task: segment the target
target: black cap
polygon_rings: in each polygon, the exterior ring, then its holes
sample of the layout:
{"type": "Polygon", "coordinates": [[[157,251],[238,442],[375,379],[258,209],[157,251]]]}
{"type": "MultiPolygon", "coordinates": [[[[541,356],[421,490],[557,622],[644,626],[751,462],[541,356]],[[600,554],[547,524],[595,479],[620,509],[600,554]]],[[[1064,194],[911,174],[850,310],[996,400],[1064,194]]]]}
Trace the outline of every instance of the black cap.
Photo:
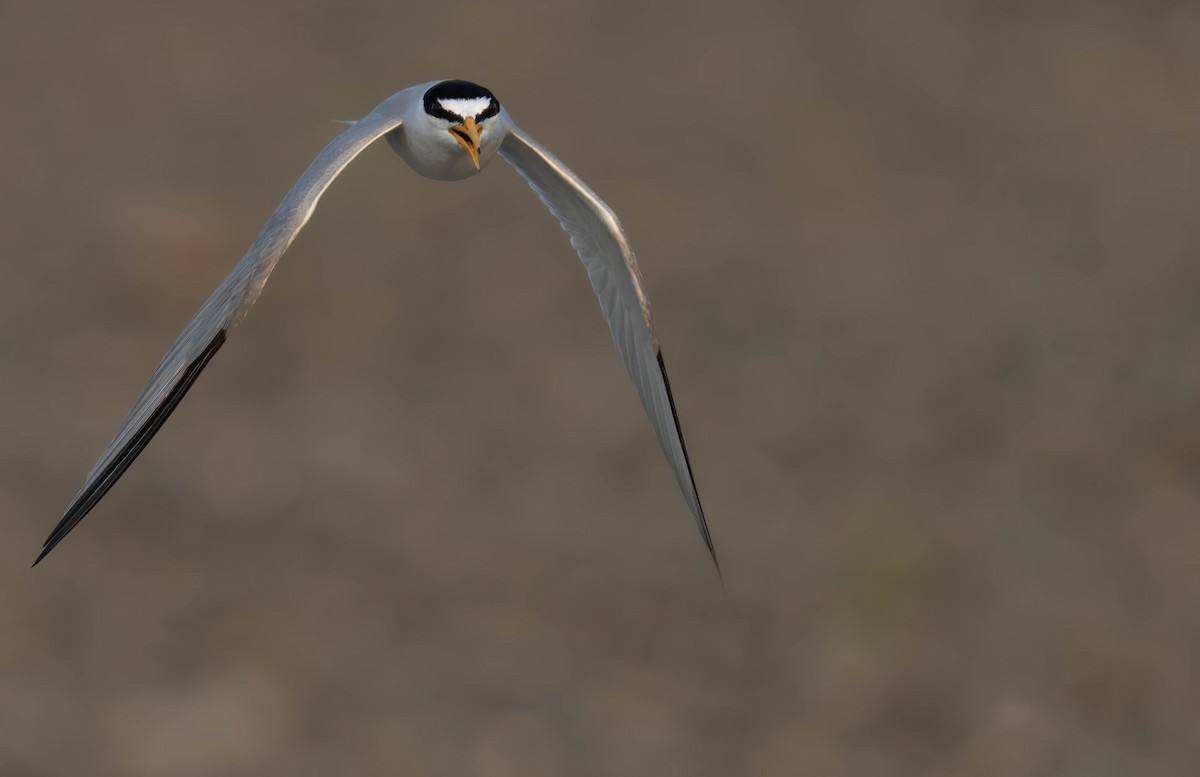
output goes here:
{"type": "Polygon", "coordinates": [[[495,115],[499,112],[499,103],[491,92],[483,86],[463,80],[448,80],[437,83],[426,92],[423,99],[424,109],[427,114],[453,122],[460,122],[470,117],[458,114],[443,107],[442,101],[466,100],[488,100],[486,108],[473,116],[477,122],[495,115]]]}

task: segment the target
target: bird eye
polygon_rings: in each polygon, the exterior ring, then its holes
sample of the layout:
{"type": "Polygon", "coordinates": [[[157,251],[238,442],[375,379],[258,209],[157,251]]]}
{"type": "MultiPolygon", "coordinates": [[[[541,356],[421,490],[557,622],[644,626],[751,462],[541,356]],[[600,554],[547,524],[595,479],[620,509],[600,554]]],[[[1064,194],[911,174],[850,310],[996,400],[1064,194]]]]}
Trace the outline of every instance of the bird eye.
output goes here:
{"type": "Polygon", "coordinates": [[[476,121],[478,122],[496,115],[499,111],[499,104],[493,97],[486,108],[476,116],[476,121]]]}

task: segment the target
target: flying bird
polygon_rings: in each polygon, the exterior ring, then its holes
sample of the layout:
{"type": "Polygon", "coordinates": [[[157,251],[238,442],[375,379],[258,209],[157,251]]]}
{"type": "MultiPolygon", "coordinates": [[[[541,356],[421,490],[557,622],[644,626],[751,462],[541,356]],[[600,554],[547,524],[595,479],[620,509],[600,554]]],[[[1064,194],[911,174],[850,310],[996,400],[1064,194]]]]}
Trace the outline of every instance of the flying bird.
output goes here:
{"type": "Polygon", "coordinates": [[[419,175],[436,180],[461,180],[479,172],[498,155],[514,167],[561,224],[584,265],[618,351],[719,574],[719,564],[698,495],[638,263],[615,214],[588,186],[543,146],[517,126],[489,89],[461,79],[416,84],[391,96],[332,140],[317,156],[274,211],[252,245],[177,337],[34,562],[35,567],[97,504],[145,448],[259,296],[277,262],[311,216],[324,191],[353,158],[381,136],[419,175]]]}

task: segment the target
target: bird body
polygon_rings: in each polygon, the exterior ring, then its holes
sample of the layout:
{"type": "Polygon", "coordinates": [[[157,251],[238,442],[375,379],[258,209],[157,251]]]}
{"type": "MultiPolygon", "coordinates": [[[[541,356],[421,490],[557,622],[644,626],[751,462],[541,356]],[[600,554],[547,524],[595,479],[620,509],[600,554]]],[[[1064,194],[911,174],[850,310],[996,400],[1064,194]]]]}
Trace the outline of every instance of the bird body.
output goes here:
{"type": "MultiPolygon", "coordinates": [[[[467,82],[439,82],[435,81],[409,88],[395,95],[376,109],[386,113],[398,108],[402,118],[400,126],[385,135],[389,145],[415,172],[427,178],[444,181],[457,181],[476,174],[494,158],[513,123],[503,108],[477,126],[483,127],[477,148],[478,168],[473,162],[470,154],[463,154],[463,145],[449,131],[450,127],[487,112],[492,96],[470,98],[454,97],[438,98],[436,90],[431,100],[441,116],[427,112],[424,96],[442,84],[467,84],[467,82]],[[466,114],[455,114],[455,110],[470,111],[466,114]]],[[[443,93],[456,94],[462,91],[442,88],[443,93]]]]}
{"type": "Polygon", "coordinates": [[[311,216],[322,194],[346,165],[367,146],[382,137],[420,176],[454,182],[477,173],[499,154],[523,176],[566,231],[584,265],[618,351],[713,560],[717,560],[692,473],[637,261],[614,213],[595,193],[545,148],[517,127],[490,91],[472,82],[449,80],[416,85],[391,96],[331,141],[291,187],[246,253],[177,337],[33,564],[40,562],[93,508],[145,448],[258,297],[277,262],[311,216]]]}

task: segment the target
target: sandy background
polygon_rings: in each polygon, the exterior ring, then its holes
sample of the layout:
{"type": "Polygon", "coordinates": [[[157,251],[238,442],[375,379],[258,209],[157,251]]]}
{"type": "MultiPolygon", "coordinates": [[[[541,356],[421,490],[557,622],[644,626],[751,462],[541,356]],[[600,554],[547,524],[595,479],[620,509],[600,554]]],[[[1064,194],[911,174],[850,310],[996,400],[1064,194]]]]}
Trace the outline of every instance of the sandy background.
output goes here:
{"type": "Polygon", "coordinates": [[[1014,775],[1193,775],[1200,766],[1200,158],[1200,7],[1193,3],[747,2],[647,7],[644,3],[4,2],[0,18],[0,775],[29,775],[1014,775]],[[131,472],[43,566],[27,568],[166,347],[336,127],[406,85],[445,76],[480,81],[615,207],[641,256],[693,461],[729,586],[725,597],[615,355],[582,270],[554,221],[502,161],[464,184],[422,180],[382,145],[371,149],[332,187],[251,314],[131,472]]]}

